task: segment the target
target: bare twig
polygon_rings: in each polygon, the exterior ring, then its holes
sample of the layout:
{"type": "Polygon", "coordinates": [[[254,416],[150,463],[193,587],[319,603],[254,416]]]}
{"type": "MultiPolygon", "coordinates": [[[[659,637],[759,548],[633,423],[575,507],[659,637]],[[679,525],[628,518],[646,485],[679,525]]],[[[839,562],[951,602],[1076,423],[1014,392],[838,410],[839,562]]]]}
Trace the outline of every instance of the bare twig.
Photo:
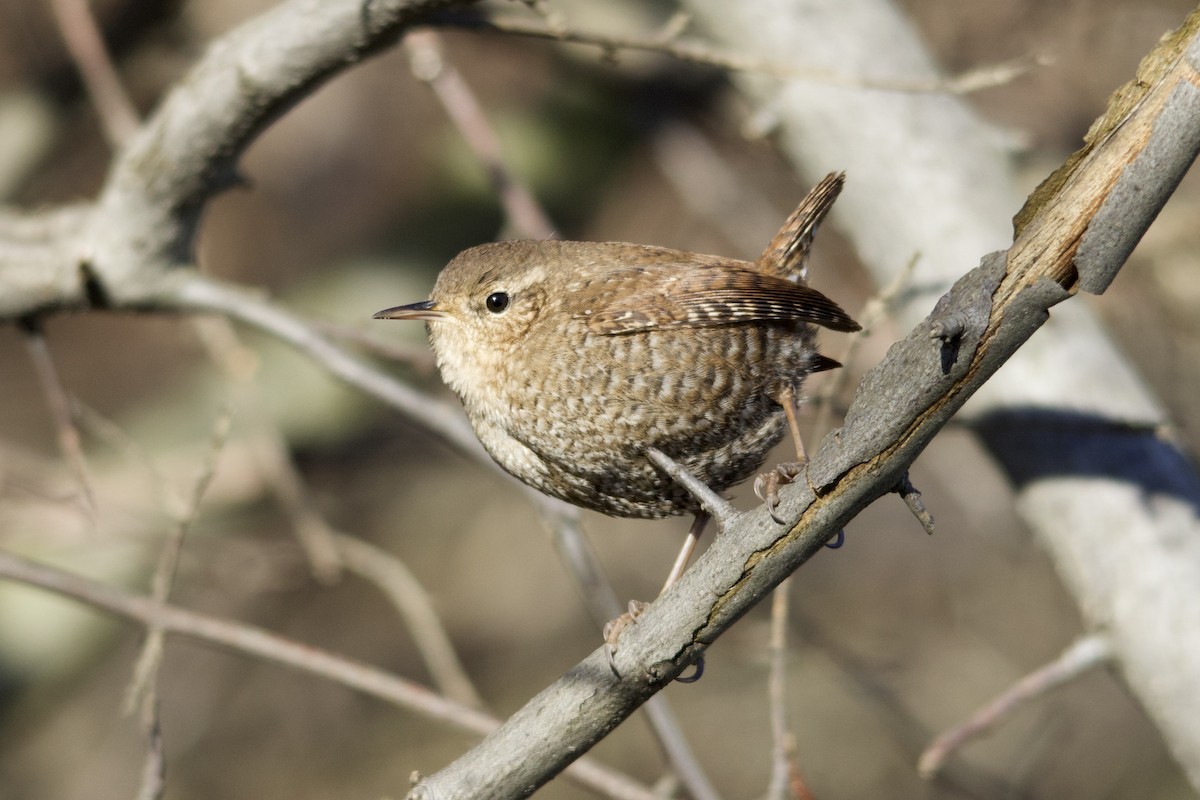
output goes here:
{"type": "Polygon", "coordinates": [[[101,121],[110,146],[117,148],[129,140],[140,126],[137,111],[121,83],[104,42],[99,28],[86,0],[52,0],[50,4],[69,52],[79,71],[101,121]]]}
{"type": "Polygon", "coordinates": [[[922,498],[921,492],[914,487],[906,470],[897,484],[895,490],[901,497],[912,514],[921,524],[927,534],[932,535],[935,531],[935,521],[926,507],[922,498]]]}
{"type": "Polygon", "coordinates": [[[1044,54],[1029,55],[1003,62],[981,66],[949,78],[907,80],[848,75],[816,67],[808,68],[764,60],[720,50],[708,42],[680,41],[673,36],[674,28],[668,25],[666,38],[661,34],[646,36],[634,34],[617,35],[566,29],[557,29],[543,23],[506,16],[486,18],[445,15],[435,20],[438,25],[476,30],[492,31],[597,47],[605,59],[612,60],[622,51],[636,51],[656,53],[686,62],[733,71],[760,74],[782,79],[799,79],[841,88],[911,93],[966,94],[1008,84],[1037,67],[1050,65],[1053,61],[1044,54]]]}
{"type": "MultiPolygon", "coordinates": [[[[198,513],[201,501],[216,472],[217,459],[228,437],[231,425],[231,411],[223,409],[215,420],[207,454],[202,460],[190,491],[185,500],[173,513],[173,526],[166,536],[152,577],[151,598],[158,603],[166,603],[170,595],[185,538],[198,513]]],[[[150,625],[133,671],[133,677],[126,693],[125,704],[126,714],[141,706],[143,715],[154,714],[157,703],[154,688],[163,651],[164,631],[155,625],[150,625]]]]}
{"type": "Polygon", "coordinates": [[[1084,636],[1073,643],[1055,660],[1030,673],[970,716],[967,720],[938,736],[921,755],[918,762],[918,772],[927,779],[935,776],[949,758],[971,740],[979,737],[1007,719],[1017,708],[1029,701],[1040,697],[1098,667],[1110,663],[1114,656],[1111,640],[1105,633],[1084,636]]]}
{"type": "MultiPolygon", "coordinates": [[[[136,711],[146,739],[147,745],[138,800],[159,800],[165,788],[166,765],[159,709],[157,678],[164,650],[165,630],[156,624],[150,624],[126,692],[124,705],[127,713],[136,711]]],[[[188,498],[175,514],[174,526],[167,536],[152,578],[152,599],[164,604],[169,597],[187,531],[197,515],[200,503],[215,473],[217,458],[228,436],[231,420],[229,410],[225,409],[219,414],[214,426],[207,457],[202,462],[188,498]]]]}
{"type": "Polygon", "coordinates": [[[795,738],[789,727],[787,709],[787,635],[789,623],[790,588],[791,580],[789,576],[772,593],[769,651],[770,668],[767,684],[772,747],[771,770],[766,796],[767,800],[813,800],[798,764],[795,738]]]}
{"type": "Polygon", "coordinates": [[[143,766],[141,782],[136,800],[160,800],[165,790],[166,761],[156,689],[151,688],[144,697],[140,717],[146,741],[147,751],[143,766]]]}
{"type": "Polygon", "coordinates": [[[94,527],[96,520],[97,505],[78,428],[71,412],[71,404],[51,355],[39,320],[31,317],[23,321],[24,341],[55,425],[60,450],[67,464],[77,481],[79,490],[76,497],[94,527]]]}
{"type": "Polygon", "coordinates": [[[385,341],[364,331],[356,326],[318,319],[312,319],[309,324],[329,337],[354,343],[367,352],[395,362],[407,365],[423,375],[432,375],[435,370],[434,358],[427,345],[396,341],[385,341]]]}
{"type": "Polygon", "coordinates": [[[429,85],[472,151],[482,164],[489,181],[496,192],[511,223],[524,238],[547,239],[555,237],[555,228],[530,191],[514,174],[505,161],[499,138],[471,89],[458,71],[446,61],[439,35],[433,31],[412,31],[405,39],[404,45],[409,54],[414,74],[429,85]]]}
{"type": "Polygon", "coordinates": [[[687,490],[706,512],[716,520],[721,531],[725,531],[739,514],[733,506],[675,460],[655,448],[648,448],[647,455],[651,461],[687,490]]]}
{"type": "MultiPolygon", "coordinates": [[[[134,595],[0,551],[0,577],[43,589],[83,602],[100,610],[160,628],[165,632],[209,643],[322,678],[471,733],[487,735],[499,722],[486,714],[454,702],[388,672],[274,634],[260,628],[191,611],[134,595]]],[[[622,800],[658,800],[652,792],[627,777],[589,759],[577,762],[565,774],[581,785],[622,800]]]]}
{"type": "Polygon", "coordinates": [[[458,658],[428,595],[402,561],[388,551],[345,534],[337,534],[335,541],[345,568],[374,584],[385,594],[404,620],[435,684],[447,698],[472,708],[483,708],[483,702],[458,658]]]}

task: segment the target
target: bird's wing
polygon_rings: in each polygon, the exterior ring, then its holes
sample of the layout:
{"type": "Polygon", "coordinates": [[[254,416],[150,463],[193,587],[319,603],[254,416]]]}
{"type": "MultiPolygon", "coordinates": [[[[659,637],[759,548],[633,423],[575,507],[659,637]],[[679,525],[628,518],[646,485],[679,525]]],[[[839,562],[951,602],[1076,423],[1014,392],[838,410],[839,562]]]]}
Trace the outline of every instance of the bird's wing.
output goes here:
{"type": "Polygon", "coordinates": [[[861,328],[836,303],[810,287],[760,272],[749,264],[714,261],[701,266],[661,263],[613,271],[606,275],[592,293],[593,303],[581,297],[583,309],[576,315],[586,319],[590,330],[604,334],[618,334],[655,329],[716,326],[756,322],[806,322],[839,331],[855,331],[861,328]]]}

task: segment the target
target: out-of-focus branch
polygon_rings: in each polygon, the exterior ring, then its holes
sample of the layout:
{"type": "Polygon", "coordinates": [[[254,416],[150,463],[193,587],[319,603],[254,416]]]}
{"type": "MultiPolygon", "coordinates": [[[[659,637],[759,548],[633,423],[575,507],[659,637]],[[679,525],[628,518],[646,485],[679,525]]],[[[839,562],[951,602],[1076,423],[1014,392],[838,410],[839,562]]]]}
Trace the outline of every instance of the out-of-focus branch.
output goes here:
{"type": "Polygon", "coordinates": [[[0,215],[0,235],[19,227],[25,234],[15,252],[7,241],[0,241],[0,320],[58,310],[94,307],[130,309],[145,305],[171,278],[173,270],[190,265],[194,233],[208,200],[239,181],[235,165],[241,153],[271,122],[333,75],[391,43],[412,24],[438,8],[467,4],[472,0],[290,0],[239,27],[211,46],[198,64],[182,79],[121,151],[96,202],[74,210],[71,231],[49,223],[60,214],[0,215]]]}
{"type": "Polygon", "coordinates": [[[139,127],[138,114],[120,81],[103,40],[102,34],[94,16],[89,9],[87,0],[51,0],[50,4],[67,47],[78,68],[99,115],[108,142],[114,149],[128,140],[139,127]]]}
{"type": "Polygon", "coordinates": [[[445,696],[454,701],[473,708],[483,708],[483,702],[461,663],[428,595],[404,563],[386,550],[346,534],[334,534],[334,541],[345,568],[378,587],[401,615],[434,682],[445,696]]]}
{"type": "Polygon", "coordinates": [[[737,51],[724,51],[707,41],[678,39],[679,21],[688,22],[686,16],[676,16],[661,35],[607,34],[506,16],[482,17],[447,14],[436,17],[439,25],[476,30],[493,31],[594,47],[610,59],[625,51],[658,53],[685,62],[774,78],[803,80],[834,87],[908,93],[966,94],[1009,83],[1036,67],[1050,63],[1045,56],[1030,56],[978,67],[953,77],[910,78],[875,77],[792,63],[785,60],[769,60],[740,54],[757,51],[751,46],[737,51]]]}
{"type": "MultiPolygon", "coordinates": [[[[0,579],[11,580],[57,593],[112,614],[125,617],[172,634],[199,640],[322,678],[472,733],[485,734],[497,726],[497,720],[475,709],[459,704],[388,672],[276,635],[260,628],[191,611],[131,594],[0,551],[0,579]]],[[[576,782],[615,800],[656,800],[657,795],[626,776],[588,760],[580,760],[568,774],[576,782]]]]}
{"type": "Polygon", "coordinates": [[[345,382],[397,409],[464,452],[478,457],[481,462],[490,462],[460,410],[445,401],[429,397],[361,360],[335,344],[319,332],[316,326],[256,293],[211,279],[189,270],[175,274],[172,280],[160,283],[154,295],[144,299],[146,307],[159,311],[219,314],[257,329],[293,346],[345,382]]]}
{"type": "Polygon", "coordinates": [[[460,412],[441,402],[431,400],[337,347],[311,325],[251,293],[201,277],[190,265],[193,231],[207,200],[235,180],[235,160],[254,137],[287,108],[336,72],[388,44],[414,22],[435,9],[471,0],[390,0],[365,4],[349,0],[291,0],[240,27],[215,44],[123,148],[97,201],[33,214],[0,209],[0,320],[22,320],[66,310],[97,309],[214,313],[255,326],[303,350],[340,378],[394,406],[465,451],[488,461],[460,412]]]}
{"type": "Polygon", "coordinates": [[[965,744],[987,732],[1006,719],[1020,706],[1111,661],[1113,653],[1110,641],[1105,634],[1089,634],[1077,640],[1052,662],[1032,672],[973,714],[970,718],[937,737],[922,754],[918,761],[918,768],[923,777],[932,777],[940,771],[949,757],[962,748],[965,744]]]}
{"type": "Polygon", "coordinates": [[[36,320],[27,320],[23,325],[27,349],[55,424],[60,450],[78,483],[80,504],[94,525],[97,511],[95,497],[78,427],[71,410],[69,397],[62,383],[42,331],[36,320]]]}
{"type": "Polygon", "coordinates": [[[522,238],[545,239],[554,237],[556,229],[527,186],[515,178],[503,156],[498,135],[483,111],[476,97],[456,68],[446,62],[438,33],[431,30],[409,33],[404,42],[415,76],[429,85],[482,166],[507,215],[509,222],[522,238]]]}

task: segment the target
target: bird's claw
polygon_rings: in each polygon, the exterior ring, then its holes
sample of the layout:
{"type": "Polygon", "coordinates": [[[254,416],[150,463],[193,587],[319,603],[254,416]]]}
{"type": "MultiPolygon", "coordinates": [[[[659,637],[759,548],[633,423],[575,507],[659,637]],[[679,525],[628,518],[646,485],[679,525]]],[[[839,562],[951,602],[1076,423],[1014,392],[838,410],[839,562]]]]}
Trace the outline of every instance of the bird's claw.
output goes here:
{"type": "MultiPolygon", "coordinates": [[[[609,667],[617,678],[622,678],[615,662],[618,640],[623,630],[631,624],[636,624],[640,616],[649,604],[645,602],[636,600],[629,600],[628,611],[605,624],[603,630],[603,635],[605,639],[605,652],[609,667]]],[[[681,683],[692,683],[698,681],[704,673],[704,659],[701,654],[692,664],[693,669],[690,674],[678,677],[674,680],[681,683]]]]}
{"type": "Polygon", "coordinates": [[[621,677],[615,661],[618,641],[623,630],[631,623],[636,624],[640,615],[648,605],[646,602],[630,599],[627,612],[606,623],[603,629],[606,657],[611,670],[616,677],[621,677]]]}
{"type": "Polygon", "coordinates": [[[803,471],[806,466],[806,462],[785,462],[778,465],[771,470],[760,474],[756,477],[753,488],[756,496],[765,504],[770,515],[777,524],[785,524],[786,520],[779,517],[775,512],[780,502],[778,495],[779,487],[793,482],[803,471]]]}

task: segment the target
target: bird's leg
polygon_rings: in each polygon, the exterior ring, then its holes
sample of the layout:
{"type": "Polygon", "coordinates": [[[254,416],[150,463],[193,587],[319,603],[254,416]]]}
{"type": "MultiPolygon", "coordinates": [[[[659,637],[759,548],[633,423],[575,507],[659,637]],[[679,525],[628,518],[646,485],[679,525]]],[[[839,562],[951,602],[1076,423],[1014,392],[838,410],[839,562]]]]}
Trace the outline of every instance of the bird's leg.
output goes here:
{"type": "Polygon", "coordinates": [[[783,390],[777,400],[784,410],[797,455],[797,460],[793,462],[784,462],[755,478],[754,491],[757,497],[765,503],[773,519],[782,525],[785,522],[774,513],[779,503],[778,491],[779,487],[790,483],[801,474],[807,465],[808,460],[799,427],[797,412],[797,402],[794,388],[789,386],[783,390]]]}
{"type": "MultiPolygon", "coordinates": [[[[684,572],[697,545],[710,515],[703,511],[698,511],[694,519],[684,543],[659,594],[663,593],[677,582],[684,572]]],[[[605,640],[609,664],[615,674],[619,674],[616,667],[614,658],[619,638],[624,629],[631,623],[636,623],[638,617],[648,604],[642,601],[631,600],[627,612],[607,623],[604,627],[603,633],[605,640]]]]}
{"type": "MultiPolygon", "coordinates": [[[[781,525],[786,522],[775,514],[775,510],[779,503],[778,488],[791,482],[803,472],[808,463],[806,452],[799,430],[795,392],[790,386],[781,393],[779,400],[785,411],[798,458],[797,462],[785,462],[778,465],[772,470],[757,476],[754,486],[755,494],[765,503],[772,518],[781,525]]],[[[841,547],[845,537],[844,530],[839,530],[833,539],[825,544],[827,548],[836,549],[841,547]]]]}
{"type": "Polygon", "coordinates": [[[697,545],[710,516],[707,512],[698,511],[689,530],[687,537],[660,591],[660,595],[676,583],[684,572],[697,545]]]}

